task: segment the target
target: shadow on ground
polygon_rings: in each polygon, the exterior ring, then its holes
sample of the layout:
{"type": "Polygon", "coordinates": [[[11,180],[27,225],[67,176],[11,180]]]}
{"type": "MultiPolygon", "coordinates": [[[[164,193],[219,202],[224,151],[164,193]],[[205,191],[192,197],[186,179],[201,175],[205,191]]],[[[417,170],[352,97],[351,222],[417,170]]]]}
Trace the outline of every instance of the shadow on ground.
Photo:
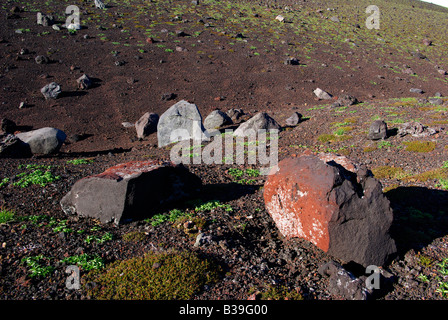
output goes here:
{"type": "Polygon", "coordinates": [[[448,192],[420,187],[399,187],[385,193],[386,197],[390,200],[394,213],[394,221],[391,228],[391,235],[395,239],[399,256],[402,257],[405,253],[411,249],[418,251],[429,244],[435,239],[444,236],[448,234],[448,192]]]}

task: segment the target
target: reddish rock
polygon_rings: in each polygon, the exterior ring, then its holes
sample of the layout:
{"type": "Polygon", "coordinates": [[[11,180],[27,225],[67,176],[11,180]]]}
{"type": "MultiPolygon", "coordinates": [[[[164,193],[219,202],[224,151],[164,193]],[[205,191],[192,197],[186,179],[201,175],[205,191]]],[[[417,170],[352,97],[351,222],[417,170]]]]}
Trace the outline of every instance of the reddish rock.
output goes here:
{"type": "Polygon", "coordinates": [[[381,266],[396,252],[395,242],[390,238],[389,231],[393,218],[393,213],[388,200],[382,193],[382,187],[378,180],[372,177],[364,166],[358,165],[344,157],[326,154],[315,155],[305,154],[295,158],[287,158],[279,163],[277,172],[269,175],[264,188],[264,198],[267,210],[281,233],[287,240],[296,237],[308,240],[324,251],[338,258],[347,262],[353,261],[365,266],[372,264],[381,266]],[[351,171],[347,170],[342,166],[347,166],[351,171]]]}
{"type": "Polygon", "coordinates": [[[170,162],[152,161],[134,161],[114,166],[97,175],[87,177],[77,181],[61,201],[61,207],[66,214],[77,214],[98,219],[103,223],[112,222],[119,224],[127,221],[148,218],[164,209],[172,203],[192,195],[201,185],[200,179],[181,165],[175,165],[170,162]]]}

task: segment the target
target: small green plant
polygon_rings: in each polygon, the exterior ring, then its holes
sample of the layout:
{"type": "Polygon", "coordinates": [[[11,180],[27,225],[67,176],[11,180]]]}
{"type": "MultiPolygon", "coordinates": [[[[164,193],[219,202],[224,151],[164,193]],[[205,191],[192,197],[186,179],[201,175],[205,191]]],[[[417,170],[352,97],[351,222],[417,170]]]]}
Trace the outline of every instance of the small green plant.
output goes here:
{"type": "Polygon", "coordinates": [[[92,255],[92,256],[84,253],[84,254],[73,256],[67,257],[59,261],[63,263],[70,265],[77,265],[86,271],[93,270],[98,270],[104,268],[105,265],[103,259],[97,255],[92,255]]]}
{"type": "Polygon", "coordinates": [[[42,260],[46,260],[45,259],[43,255],[37,255],[39,256],[26,257],[22,258],[21,262],[27,265],[30,277],[33,278],[44,278],[50,274],[54,271],[54,267],[50,266],[46,266],[42,264],[42,260]]]}
{"type": "Polygon", "coordinates": [[[10,182],[10,179],[6,177],[7,178],[3,178],[0,183],[0,188],[1,188],[6,185],[10,182]]]}
{"type": "MultiPolygon", "coordinates": [[[[30,185],[38,185],[42,187],[59,179],[60,179],[60,176],[56,176],[51,173],[52,166],[36,165],[31,165],[31,164],[24,167],[30,171],[21,172],[16,176],[20,178],[20,180],[13,183],[13,186],[18,186],[24,188],[30,185]]],[[[23,165],[19,165],[19,169],[23,168],[23,165]]]]}
{"type": "Polygon", "coordinates": [[[14,211],[6,209],[1,209],[0,212],[0,224],[8,223],[13,221],[15,218],[14,219],[15,214],[14,211]]]}
{"type": "Polygon", "coordinates": [[[388,148],[392,146],[392,143],[388,141],[382,141],[380,142],[379,142],[377,147],[380,149],[384,148],[388,148]]]}
{"type": "Polygon", "coordinates": [[[178,219],[185,216],[191,216],[191,214],[180,210],[178,209],[173,209],[167,214],[157,214],[152,217],[151,218],[146,220],[147,222],[151,223],[152,226],[157,226],[167,221],[174,222],[178,219]]]}
{"type": "Polygon", "coordinates": [[[78,165],[85,164],[89,164],[94,162],[94,160],[92,159],[72,159],[74,160],[69,160],[65,163],[70,164],[78,165]]]}
{"type": "Polygon", "coordinates": [[[220,201],[216,200],[212,200],[198,206],[194,208],[195,212],[197,212],[212,211],[218,208],[224,208],[225,211],[229,212],[233,211],[233,208],[229,205],[220,203],[220,201]]]}
{"type": "Polygon", "coordinates": [[[99,237],[95,235],[87,235],[85,240],[84,241],[89,244],[93,242],[95,242],[99,244],[102,244],[113,239],[113,237],[112,233],[108,232],[107,232],[101,237],[99,237]]]}
{"type": "Polygon", "coordinates": [[[287,286],[276,285],[278,286],[269,285],[265,291],[261,292],[261,297],[259,297],[263,300],[303,300],[303,296],[295,290],[288,290],[287,286]]]}
{"type": "Polygon", "coordinates": [[[140,231],[132,231],[123,235],[122,237],[125,242],[138,242],[143,240],[147,237],[145,233],[140,231]]]}
{"type": "MultiPolygon", "coordinates": [[[[61,220],[55,223],[56,225],[56,226],[52,228],[53,232],[58,232],[69,233],[73,232],[73,229],[69,228],[67,225],[67,219],[63,220],[61,220]]],[[[54,223],[51,224],[54,225],[54,223]]]]}

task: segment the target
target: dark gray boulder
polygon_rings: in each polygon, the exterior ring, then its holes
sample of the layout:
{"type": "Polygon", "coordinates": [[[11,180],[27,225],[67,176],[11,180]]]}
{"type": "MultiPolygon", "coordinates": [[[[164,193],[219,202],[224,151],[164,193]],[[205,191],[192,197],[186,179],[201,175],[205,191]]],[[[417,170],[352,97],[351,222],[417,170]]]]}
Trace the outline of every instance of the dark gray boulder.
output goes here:
{"type": "Polygon", "coordinates": [[[218,129],[224,126],[228,125],[233,124],[233,122],[231,118],[225,113],[219,110],[214,110],[206,117],[204,121],[204,125],[205,129],[209,130],[212,129],[218,129]]]}
{"type": "Polygon", "coordinates": [[[387,136],[387,125],[384,121],[380,120],[375,120],[371,125],[369,129],[368,135],[368,139],[372,140],[376,140],[385,139],[387,136]]]}
{"type": "Polygon", "coordinates": [[[97,219],[104,223],[112,222],[116,224],[121,224],[133,220],[138,220],[149,218],[164,209],[171,209],[174,202],[186,199],[196,193],[201,185],[200,179],[181,165],[175,165],[169,162],[152,161],[133,161],[112,167],[99,174],[78,180],[60,202],[63,211],[67,214],[76,214],[97,219]]]}
{"type": "Polygon", "coordinates": [[[275,129],[280,130],[281,126],[271,117],[265,112],[261,112],[251,118],[247,121],[243,123],[235,130],[234,135],[237,136],[247,136],[249,132],[250,134],[254,132],[256,133],[260,130],[266,130],[275,129]]]}

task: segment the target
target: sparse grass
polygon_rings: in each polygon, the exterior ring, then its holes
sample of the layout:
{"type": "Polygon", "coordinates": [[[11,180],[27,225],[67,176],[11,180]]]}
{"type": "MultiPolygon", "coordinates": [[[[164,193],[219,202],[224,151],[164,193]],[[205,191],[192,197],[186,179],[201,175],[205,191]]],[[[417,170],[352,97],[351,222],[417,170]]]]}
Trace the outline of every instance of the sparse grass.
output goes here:
{"type": "Polygon", "coordinates": [[[17,177],[21,177],[19,181],[13,183],[13,186],[18,186],[24,188],[28,187],[30,185],[38,185],[42,187],[59,179],[60,179],[60,176],[56,176],[51,172],[52,166],[38,165],[30,165],[32,164],[24,166],[20,165],[18,169],[24,168],[28,170],[24,172],[17,174],[17,177]]]}
{"type": "Polygon", "coordinates": [[[102,300],[186,300],[190,299],[203,288],[204,285],[216,282],[218,280],[219,270],[217,266],[211,262],[191,252],[172,252],[168,253],[151,253],[147,254],[143,257],[137,257],[125,260],[115,262],[109,266],[103,271],[93,271],[86,275],[86,283],[93,281],[98,285],[87,289],[88,293],[95,299],[102,300]]]}

